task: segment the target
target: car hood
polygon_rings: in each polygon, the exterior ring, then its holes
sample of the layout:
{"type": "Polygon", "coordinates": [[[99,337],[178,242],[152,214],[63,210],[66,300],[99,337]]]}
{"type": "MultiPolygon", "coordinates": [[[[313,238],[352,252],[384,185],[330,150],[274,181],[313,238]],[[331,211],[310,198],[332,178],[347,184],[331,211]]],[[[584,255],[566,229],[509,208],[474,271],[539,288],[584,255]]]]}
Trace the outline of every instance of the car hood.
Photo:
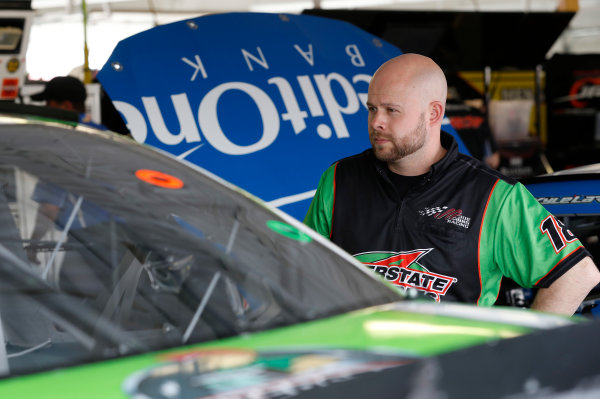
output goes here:
{"type": "Polygon", "coordinates": [[[260,397],[269,397],[328,384],[411,363],[419,359],[499,340],[520,336],[541,329],[550,329],[575,323],[582,319],[556,316],[510,308],[488,310],[467,305],[452,304],[446,305],[408,301],[369,308],[311,322],[194,345],[35,374],[11,378],[0,382],[0,398],[34,397],[39,398],[137,398],[222,398],[245,397],[250,389],[260,397]]]}

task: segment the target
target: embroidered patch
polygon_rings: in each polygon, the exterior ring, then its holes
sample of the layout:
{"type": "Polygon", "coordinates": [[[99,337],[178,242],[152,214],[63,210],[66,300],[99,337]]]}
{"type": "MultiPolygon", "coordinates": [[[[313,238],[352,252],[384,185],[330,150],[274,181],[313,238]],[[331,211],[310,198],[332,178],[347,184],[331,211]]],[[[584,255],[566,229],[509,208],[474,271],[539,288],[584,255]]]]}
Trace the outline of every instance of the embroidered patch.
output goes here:
{"type": "Polygon", "coordinates": [[[419,215],[428,217],[432,217],[435,219],[444,220],[448,223],[450,223],[466,229],[470,228],[469,227],[471,218],[463,215],[463,211],[461,209],[451,208],[444,206],[440,207],[436,206],[437,207],[426,207],[419,211],[418,212],[419,215]]]}

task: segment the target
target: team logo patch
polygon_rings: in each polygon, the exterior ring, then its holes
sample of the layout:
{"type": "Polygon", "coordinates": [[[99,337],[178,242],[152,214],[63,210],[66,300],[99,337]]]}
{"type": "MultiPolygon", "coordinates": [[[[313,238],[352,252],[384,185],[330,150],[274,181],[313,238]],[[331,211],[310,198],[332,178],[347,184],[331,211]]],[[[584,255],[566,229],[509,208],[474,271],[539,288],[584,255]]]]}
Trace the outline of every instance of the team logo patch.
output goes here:
{"type": "Polygon", "coordinates": [[[392,284],[405,290],[410,289],[414,289],[422,292],[439,302],[441,297],[446,294],[451,285],[458,280],[455,278],[431,272],[417,261],[423,257],[433,249],[429,248],[409,251],[395,252],[368,252],[354,255],[354,257],[374,272],[380,275],[392,284]]]}
{"type": "Polygon", "coordinates": [[[463,212],[461,209],[451,208],[447,206],[437,207],[426,207],[419,211],[418,212],[419,215],[428,217],[432,217],[435,219],[444,220],[449,223],[468,229],[469,227],[471,218],[469,217],[463,216],[463,212]]]}

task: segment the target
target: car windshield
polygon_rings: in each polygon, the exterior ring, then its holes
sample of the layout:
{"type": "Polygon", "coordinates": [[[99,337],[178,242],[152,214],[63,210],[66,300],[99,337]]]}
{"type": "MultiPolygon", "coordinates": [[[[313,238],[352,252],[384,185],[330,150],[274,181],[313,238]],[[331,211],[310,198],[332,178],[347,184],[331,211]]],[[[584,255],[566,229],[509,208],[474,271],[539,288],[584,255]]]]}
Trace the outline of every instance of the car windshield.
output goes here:
{"type": "Polygon", "coordinates": [[[318,237],[298,223],[266,208],[252,197],[174,159],[135,142],[123,138],[52,125],[27,123],[2,126],[0,155],[0,341],[7,344],[0,348],[0,374],[17,374],[204,341],[311,320],[401,299],[399,295],[353,263],[352,258],[318,237]]]}

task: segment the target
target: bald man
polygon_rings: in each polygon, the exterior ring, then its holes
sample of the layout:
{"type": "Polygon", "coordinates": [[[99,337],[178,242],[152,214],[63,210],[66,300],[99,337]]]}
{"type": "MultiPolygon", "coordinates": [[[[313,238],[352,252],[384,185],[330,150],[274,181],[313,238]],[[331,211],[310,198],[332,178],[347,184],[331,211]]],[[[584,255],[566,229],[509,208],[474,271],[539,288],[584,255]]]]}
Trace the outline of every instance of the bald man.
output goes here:
{"type": "Polygon", "coordinates": [[[502,276],[509,277],[524,287],[538,288],[532,308],[542,311],[572,315],[594,286],[600,282],[600,273],[584,246],[561,222],[543,208],[521,183],[500,174],[474,158],[461,154],[452,136],[440,130],[446,107],[447,84],[444,73],[432,59],[418,54],[403,54],[384,63],[373,75],[368,92],[368,130],[372,147],[359,154],[335,162],[324,172],[304,222],[351,254],[373,272],[378,274],[410,296],[424,295],[438,302],[458,301],[491,307],[497,300],[502,276]]]}

